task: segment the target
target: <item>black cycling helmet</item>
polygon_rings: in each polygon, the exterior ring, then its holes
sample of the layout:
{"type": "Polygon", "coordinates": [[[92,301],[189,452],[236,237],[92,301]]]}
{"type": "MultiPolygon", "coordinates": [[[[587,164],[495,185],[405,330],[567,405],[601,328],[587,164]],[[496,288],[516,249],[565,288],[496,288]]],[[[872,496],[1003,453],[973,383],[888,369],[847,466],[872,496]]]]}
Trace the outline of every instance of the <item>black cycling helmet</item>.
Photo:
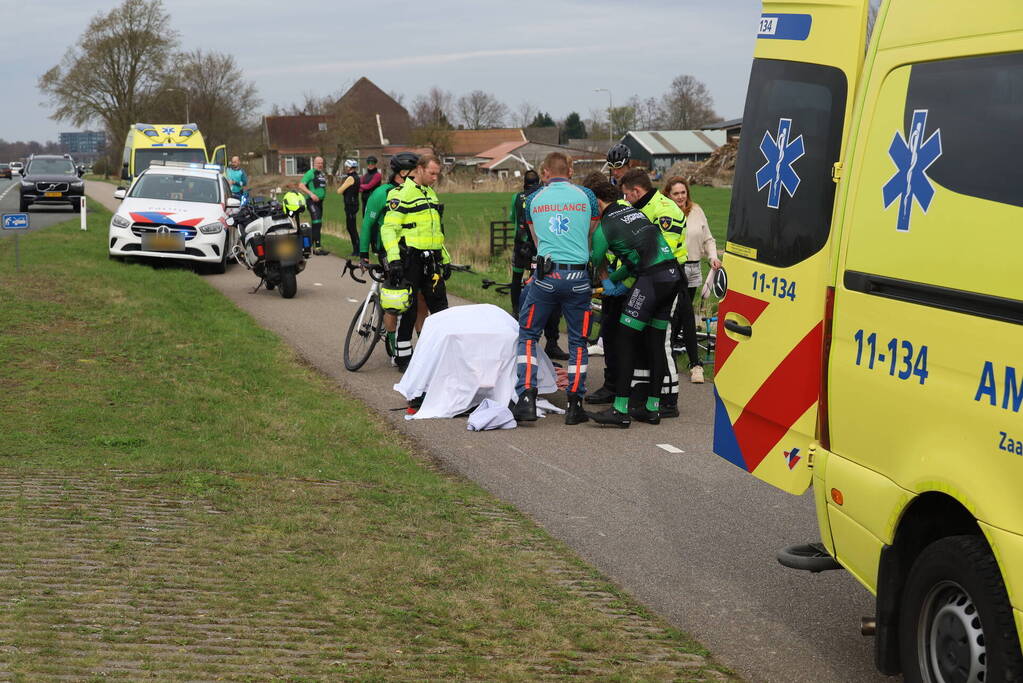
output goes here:
{"type": "Polygon", "coordinates": [[[530,169],[525,172],[523,176],[523,185],[525,190],[533,189],[541,184],[540,175],[534,170],[530,169]]]}
{"type": "Polygon", "coordinates": [[[417,165],[419,161],[419,155],[411,152],[402,152],[391,157],[389,163],[391,170],[395,173],[402,171],[408,171],[414,169],[417,165]]]}
{"type": "Polygon", "coordinates": [[[366,162],[368,164],[377,164],[378,162],[377,158],[374,156],[371,156],[367,157],[366,162]]]}
{"type": "Polygon", "coordinates": [[[628,163],[631,158],[631,152],[629,148],[623,144],[617,143],[608,150],[606,158],[608,165],[612,168],[622,168],[628,163]]]}

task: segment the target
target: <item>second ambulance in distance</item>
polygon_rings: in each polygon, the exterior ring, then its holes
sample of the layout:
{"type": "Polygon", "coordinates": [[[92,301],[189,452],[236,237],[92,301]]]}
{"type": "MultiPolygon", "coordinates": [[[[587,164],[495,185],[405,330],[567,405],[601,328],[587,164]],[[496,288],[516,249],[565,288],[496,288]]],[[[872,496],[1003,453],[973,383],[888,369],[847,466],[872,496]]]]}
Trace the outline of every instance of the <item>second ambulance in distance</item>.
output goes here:
{"type": "Polygon", "coordinates": [[[206,164],[182,164],[154,162],[136,178],[128,190],[118,189],[114,196],[124,200],[112,218],[109,229],[109,255],[116,259],[132,256],[183,260],[196,262],[208,273],[224,273],[236,240],[234,229],[228,219],[240,202],[230,194],[229,187],[218,166],[206,164]]]}

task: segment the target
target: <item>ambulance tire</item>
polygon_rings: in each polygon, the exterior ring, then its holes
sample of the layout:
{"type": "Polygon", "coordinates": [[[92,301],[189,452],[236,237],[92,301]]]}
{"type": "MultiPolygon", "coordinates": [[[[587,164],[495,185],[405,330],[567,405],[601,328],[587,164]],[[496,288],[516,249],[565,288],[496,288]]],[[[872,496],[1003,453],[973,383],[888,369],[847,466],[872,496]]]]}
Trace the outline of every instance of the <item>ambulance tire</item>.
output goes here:
{"type": "Polygon", "coordinates": [[[927,546],[914,562],[906,581],[899,614],[899,643],[901,664],[906,683],[951,683],[955,681],[1023,681],[1023,661],[1013,613],[998,565],[985,539],[981,536],[963,535],[943,538],[927,546]]]}

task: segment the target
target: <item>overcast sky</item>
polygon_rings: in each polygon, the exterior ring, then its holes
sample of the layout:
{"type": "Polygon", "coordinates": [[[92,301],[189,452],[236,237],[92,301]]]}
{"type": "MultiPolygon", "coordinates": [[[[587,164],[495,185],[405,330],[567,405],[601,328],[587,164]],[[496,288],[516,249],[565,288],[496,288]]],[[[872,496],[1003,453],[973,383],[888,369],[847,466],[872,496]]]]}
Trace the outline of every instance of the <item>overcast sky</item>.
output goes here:
{"type": "MultiPolygon", "coordinates": [[[[208,48],[232,54],[258,88],[264,114],[272,104],[301,103],[303,92],[330,93],[365,75],[384,90],[405,93],[405,104],[434,84],[459,95],[479,88],[493,93],[513,110],[527,100],[558,119],[575,109],[586,119],[593,110],[607,111],[607,94],[593,89],[610,88],[616,107],[631,96],[661,96],[677,74],[690,73],[708,84],[718,113],[725,119],[741,116],[760,8],[760,0],[646,0],[637,3],[579,0],[498,2],[441,0],[416,5],[313,1],[286,3],[251,0],[247,3],[188,0],[165,0],[183,49],[208,48]]],[[[5,3],[0,33],[3,56],[0,139],[54,141],[58,132],[78,129],[49,118],[50,108],[36,87],[38,77],[58,61],[96,13],[109,11],[120,3],[113,0],[50,0],[5,3]]]]}

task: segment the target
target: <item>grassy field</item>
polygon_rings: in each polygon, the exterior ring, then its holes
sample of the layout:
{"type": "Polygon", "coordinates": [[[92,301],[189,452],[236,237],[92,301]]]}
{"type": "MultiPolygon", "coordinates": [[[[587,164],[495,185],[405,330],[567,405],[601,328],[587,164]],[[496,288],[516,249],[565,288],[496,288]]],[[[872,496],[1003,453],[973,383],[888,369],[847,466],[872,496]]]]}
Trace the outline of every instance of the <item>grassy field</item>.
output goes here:
{"type": "Polygon", "coordinates": [[[188,269],[111,263],[103,251],[109,214],[97,208],[89,216],[89,233],[70,223],[23,236],[21,273],[14,273],[11,239],[0,239],[0,533],[0,678],[143,679],[311,680],[346,678],[370,681],[426,679],[521,680],[565,676],[594,680],[705,680],[722,676],[698,645],[650,615],[519,514],[468,482],[440,472],[372,412],[305,365],[284,345],[188,269]]]}

